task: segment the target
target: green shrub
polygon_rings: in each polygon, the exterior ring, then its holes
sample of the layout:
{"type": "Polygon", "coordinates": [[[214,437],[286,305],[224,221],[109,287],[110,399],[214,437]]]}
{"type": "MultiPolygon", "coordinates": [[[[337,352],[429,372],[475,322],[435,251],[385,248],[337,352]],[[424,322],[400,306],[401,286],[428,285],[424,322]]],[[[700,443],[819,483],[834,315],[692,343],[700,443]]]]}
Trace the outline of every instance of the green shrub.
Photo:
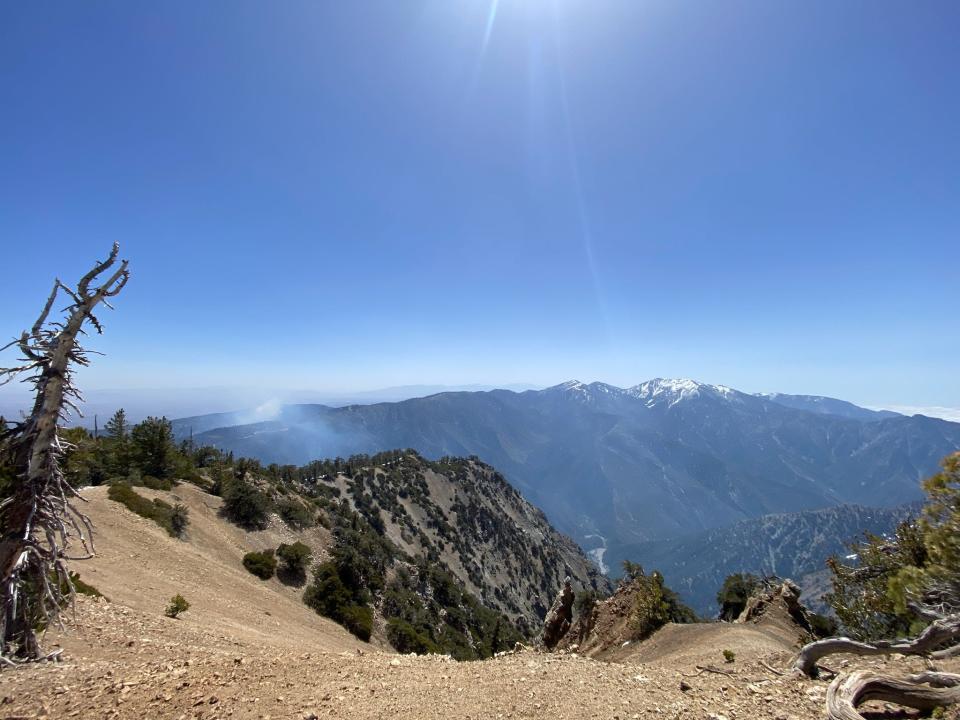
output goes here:
{"type": "Polygon", "coordinates": [[[75,572],[69,572],[69,576],[76,592],[83,595],[91,597],[104,597],[101,592],[91,585],[81,580],[79,574],[75,572]]]}
{"type": "Polygon", "coordinates": [[[630,574],[633,578],[631,582],[636,591],[634,605],[630,618],[635,638],[642,639],[648,636],[668,622],[681,623],[697,622],[696,614],[687,606],[681,602],[678,595],[664,584],[663,575],[655,570],[649,575],[645,575],[641,566],[631,563],[634,566],[630,574]]]}
{"type": "Polygon", "coordinates": [[[825,638],[835,636],[839,630],[838,624],[835,618],[820,614],[809,612],[810,625],[815,635],[819,638],[825,638]]]}
{"type": "Polygon", "coordinates": [[[316,612],[327,617],[335,618],[339,613],[340,608],[351,604],[352,598],[351,594],[340,578],[335,565],[331,562],[325,562],[315,568],[313,581],[304,592],[303,601],[316,612]]]}
{"type": "Polygon", "coordinates": [[[722,652],[724,659],[726,663],[734,663],[736,655],[733,651],[725,648],[722,652]]]}
{"type": "Polygon", "coordinates": [[[737,619],[745,608],[748,600],[753,593],[760,585],[760,578],[752,574],[746,573],[738,573],[727,576],[722,587],[717,594],[717,602],[720,607],[720,619],[726,621],[732,621],[737,619]]]}
{"type": "Polygon", "coordinates": [[[372,632],[373,618],[371,608],[365,606],[353,605],[347,607],[342,610],[340,623],[350,632],[358,638],[364,641],[369,641],[372,632]]]}
{"type": "Polygon", "coordinates": [[[273,549],[261,552],[249,552],[243,558],[243,565],[248,571],[263,580],[273,577],[277,567],[277,563],[273,549]]]}
{"type": "Polygon", "coordinates": [[[183,612],[187,611],[191,605],[189,603],[182,595],[178,594],[171,598],[170,603],[165,611],[166,616],[172,618],[176,618],[183,612]]]}
{"type": "Polygon", "coordinates": [[[398,618],[391,618],[387,623],[387,637],[393,648],[402,653],[426,654],[439,652],[439,648],[427,634],[419,632],[408,621],[398,618]]]}
{"type": "Polygon", "coordinates": [[[591,615],[597,602],[603,599],[602,594],[596,590],[592,589],[587,589],[576,594],[574,604],[574,610],[578,618],[585,618],[591,615]]]}
{"type": "Polygon", "coordinates": [[[268,497],[244,479],[236,478],[225,485],[222,492],[223,502],[222,512],[229,520],[242,527],[250,529],[261,529],[267,526],[270,502],[268,497]]]}
{"type": "Polygon", "coordinates": [[[143,475],[141,479],[142,485],[150,489],[159,490],[171,490],[174,484],[174,482],[170,479],[159,479],[150,475],[143,475]]]}
{"type": "Polygon", "coordinates": [[[312,527],[314,523],[313,513],[307,507],[297,500],[291,499],[285,499],[277,504],[277,510],[282,520],[290,527],[297,530],[312,527]]]}
{"type": "Polygon", "coordinates": [[[306,575],[306,571],[309,566],[312,555],[312,552],[308,545],[298,541],[292,544],[281,544],[277,549],[276,555],[283,564],[281,570],[283,574],[294,580],[305,580],[306,575]]]}
{"type": "Polygon", "coordinates": [[[338,622],[354,635],[365,641],[369,640],[372,629],[372,611],[365,605],[356,602],[348,586],[344,584],[334,563],[328,562],[316,566],[313,583],[307,587],[303,598],[304,602],[318,613],[338,622]]]}
{"type": "MultiPolygon", "coordinates": [[[[101,592],[91,585],[81,580],[79,574],[72,571],[67,571],[75,593],[91,597],[104,597],[101,592]]],[[[58,584],[61,594],[66,597],[70,595],[70,588],[68,584],[65,580],[61,579],[58,584]]],[[[54,572],[50,576],[51,581],[56,582],[56,576],[54,572]]]]}
{"type": "Polygon", "coordinates": [[[153,521],[162,527],[173,537],[179,537],[174,527],[173,517],[175,509],[170,504],[158,499],[149,500],[141,496],[128,485],[124,483],[117,483],[108,488],[108,498],[120,503],[136,514],[153,521]]]}
{"type": "Polygon", "coordinates": [[[622,560],[623,577],[626,582],[631,582],[645,575],[643,567],[638,563],[633,562],[629,560],[622,560]]]}

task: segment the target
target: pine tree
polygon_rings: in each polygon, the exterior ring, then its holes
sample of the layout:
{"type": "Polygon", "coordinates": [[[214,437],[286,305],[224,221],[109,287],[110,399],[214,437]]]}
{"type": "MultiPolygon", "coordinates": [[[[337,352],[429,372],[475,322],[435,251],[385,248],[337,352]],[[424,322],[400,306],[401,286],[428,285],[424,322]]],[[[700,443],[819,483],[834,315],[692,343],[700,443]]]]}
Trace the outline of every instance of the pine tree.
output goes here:
{"type": "Polygon", "coordinates": [[[144,475],[163,480],[171,479],[174,474],[177,451],[173,439],[172,423],[165,418],[150,417],[133,427],[130,434],[131,450],[134,461],[144,475]]]}
{"type": "Polygon", "coordinates": [[[105,429],[108,437],[117,442],[122,442],[127,439],[129,430],[125,412],[123,408],[118,409],[107,423],[105,429]]]}

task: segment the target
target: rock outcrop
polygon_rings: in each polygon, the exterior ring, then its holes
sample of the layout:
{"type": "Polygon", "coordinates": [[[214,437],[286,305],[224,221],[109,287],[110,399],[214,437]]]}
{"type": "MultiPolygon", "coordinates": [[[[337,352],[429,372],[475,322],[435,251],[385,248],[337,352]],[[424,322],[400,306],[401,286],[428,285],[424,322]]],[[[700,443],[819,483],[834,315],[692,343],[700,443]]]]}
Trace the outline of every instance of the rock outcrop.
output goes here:
{"type": "Polygon", "coordinates": [[[814,634],[809,613],[800,602],[801,590],[792,580],[786,579],[779,585],[766,587],[754,593],[748,600],[746,606],[735,622],[739,623],[782,622],[791,623],[802,633],[814,634]]]}
{"type": "Polygon", "coordinates": [[[561,590],[547,614],[544,621],[544,627],[541,641],[546,648],[552,650],[565,637],[571,626],[573,618],[574,593],[571,578],[567,577],[561,590]]]}

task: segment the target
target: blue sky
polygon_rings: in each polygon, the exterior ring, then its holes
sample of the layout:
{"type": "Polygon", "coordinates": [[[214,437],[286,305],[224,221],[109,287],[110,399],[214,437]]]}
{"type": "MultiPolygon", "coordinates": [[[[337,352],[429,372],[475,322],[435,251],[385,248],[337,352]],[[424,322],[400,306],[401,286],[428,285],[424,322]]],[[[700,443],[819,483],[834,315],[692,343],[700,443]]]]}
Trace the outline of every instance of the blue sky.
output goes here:
{"type": "Polygon", "coordinates": [[[749,390],[829,394],[868,404],[960,406],[958,310],[960,306],[960,93],[958,89],[960,6],[955,2],[603,2],[596,0],[438,0],[434,2],[6,2],[0,6],[0,236],[4,253],[0,331],[9,337],[31,322],[55,274],[73,280],[118,239],[134,273],[94,348],[108,353],[80,378],[90,388],[240,386],[351,390],[414,383],[553,384],[573,377],[628,385],[656,376],[686,376],[749,390]]]}

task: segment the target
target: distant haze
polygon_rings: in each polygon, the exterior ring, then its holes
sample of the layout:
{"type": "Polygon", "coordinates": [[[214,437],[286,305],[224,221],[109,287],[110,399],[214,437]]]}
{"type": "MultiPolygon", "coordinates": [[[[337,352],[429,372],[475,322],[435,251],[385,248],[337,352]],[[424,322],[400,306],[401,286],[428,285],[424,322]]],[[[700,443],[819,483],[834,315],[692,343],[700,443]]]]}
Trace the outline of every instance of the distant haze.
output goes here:
{"type": "MultiPolygon", "coordinates": [[[[245,411],[246,422],[269,419],[285,404],[316,403],[338,407],[353,404],[370,404],[380,402],[392,402],[444,392],[457,391],[483,391],[497,388],[518,391],[540,388],[527,384],[515,384],[498,386],[471,384],[467,385],[420,385],[398,386],[372,390],[344,391],[297,390],[285,389],[261,389],[237,387],[157,388],[107,389],[91,390],[84,393],[85,401],[80,407],[85,417],[71,417],[70,424],[92,427],[96,415],[101,425],[119,408],[124,408],[130,420],[136,422],[148,416],[175,418],[234,411],[245,411]]],[[[15,387],[0,388],[0,415],[14,419],[30,408],[31,397],[25,388],[15,387]]]]}
{"type": "MultiPolygon", "coordinates": [[[[469,384],[460,385],[424,384],[396,386],[370,390],[338,391],[275,389],[237,387],[95,389],[84,393],[86,402],[80,406],[84,414],[84,418],[71,418],[71,424],[93,427],[94,417],[107,418],[119,408],[124,408],[131,421],[138,421],[150,415],[177,418],[223,412],[246,411],[250,421],[270,419],[282,405],[314,403],[337,407],[354,404],[371,404],[381,402],[393,402],[445,392],[502,389],[517,391],[543,389],[543,385],[524,383],[508,383],[503,385],[469,384]]],[[[885,409],[906,415],[918,414],[960,422],[960,408],[956,407],[873,403],[862,406],[877,410],[885,409]]],[[[15,386],[0,388],[0,415],[13,419],[29,408],[32,396],[24,389],[15,386]]]]}

